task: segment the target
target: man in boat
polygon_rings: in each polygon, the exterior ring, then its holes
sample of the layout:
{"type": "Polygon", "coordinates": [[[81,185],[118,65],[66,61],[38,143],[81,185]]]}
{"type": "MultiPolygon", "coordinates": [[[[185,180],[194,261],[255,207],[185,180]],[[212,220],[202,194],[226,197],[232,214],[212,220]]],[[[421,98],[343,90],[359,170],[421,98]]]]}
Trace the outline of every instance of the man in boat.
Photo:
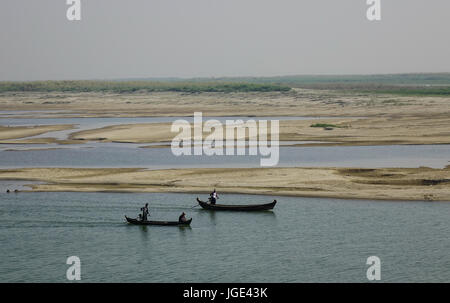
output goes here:
{"type": "Polygon", "coordinates": [[[214,205],[216,204],[216,200],[219,198],[218,195],[216,191],[216,189],[214,189],[214,190],[210,195],[210,203],[214,205]]]}
{"type": "Polygon", "coordinates": [[[185,215],[184,211],[179,217],[179,222],[186,222],[187,220],[185,216],[185,215]]]}
{"type": "Polygon", "coordinates": [[[149,214],[148,208],[148,204],[147,202],[143,208],[141,208],[142,214],[142,221],[147,221],[147,217],[149,214]]]}

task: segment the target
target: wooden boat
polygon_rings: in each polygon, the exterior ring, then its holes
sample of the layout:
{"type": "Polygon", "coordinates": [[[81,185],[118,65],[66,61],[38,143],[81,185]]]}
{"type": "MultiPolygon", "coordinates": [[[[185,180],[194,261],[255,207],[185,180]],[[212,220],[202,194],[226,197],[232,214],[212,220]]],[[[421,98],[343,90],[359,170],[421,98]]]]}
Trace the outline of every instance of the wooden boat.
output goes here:
{"type": "Polygon", "coordinates": [[[260,211],[269,210],[273,209],[277,202],[275,199],[273,202],[265,204],[245,205],[230,205],[216,204],[212,204],[202,201],[198,198],[197,197],[197,202],[199,203],[202,208],[209,210],[218,210],[223,211],[221,210],[227,211],[225,210],[232,211],[260,211]]]}
{"type": "Polygon", "coordinates": [[[187,226],[191,224],[192,220],[192,218],[184,222],[174,221],[141,221],[137,219],[130,218],[126,216],[125,217],[128,223],[136,225],[151,225],[170,226],[187,226]]]}

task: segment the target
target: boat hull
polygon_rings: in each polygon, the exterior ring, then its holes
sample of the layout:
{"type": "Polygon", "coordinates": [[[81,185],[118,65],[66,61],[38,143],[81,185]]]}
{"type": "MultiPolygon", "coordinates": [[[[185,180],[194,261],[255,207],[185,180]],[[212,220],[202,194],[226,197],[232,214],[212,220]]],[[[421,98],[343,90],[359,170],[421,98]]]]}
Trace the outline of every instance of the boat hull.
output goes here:
{"type": "Polygon", "coordinates": [[[197,201],[201,207],[208,210],[229,211],[262,211],[269,210],[273,209],[277,202],[276,200],[270,203],[265,204],[247,205],[225,205],[217,204],[213,205],[209,203],[202,201],[197,198],[197,201]]]}
{"type": "Polygon", "coordinates": [[[149,225],[168,226],[187,226],[191,224],[192,220],[192,218],[184,222],[174,221],[141,221],[136,219],[125,217],[128,223],[136,225],[149,225]]]}

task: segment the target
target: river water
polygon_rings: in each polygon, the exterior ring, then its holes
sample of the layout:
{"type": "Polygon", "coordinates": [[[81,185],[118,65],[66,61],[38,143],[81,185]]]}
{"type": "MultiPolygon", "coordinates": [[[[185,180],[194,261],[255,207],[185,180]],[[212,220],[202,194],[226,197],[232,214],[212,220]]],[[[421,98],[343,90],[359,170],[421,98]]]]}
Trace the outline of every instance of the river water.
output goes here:
{"type": "Polygon", "coordinates": [[[66,282],[66,258],[77,255],[81,261],[82,282],[366,282],[367,258],[374,255],[381,259],[381,279],[385,282],[450,282],[450,256],[447,251],[450,246],[450,203],[383,201],[274,197],[251,195],[221,195],[222,203],[265,203],[277,198],[278,203],[273,211],[252,213],[228,212],[212,212],[192,207],[195,203],[196,194],[128,194],[106,193],[30,193],[1,194],[0,202],[0,282],[66,282]],[[150,202],[150,216],[156,220],[175,220],[182,211],[194,219],[190,227],[133,226],[125,223],[124,215],[135,216],[145,202],[150,202]]]}
{"type": "MultiPolygon", "coordinates": [[[[4,187],[24,189],[27,181],[0,181],[0,282],[66,282],[66,259],[70,256],[77,256],[81,259],[82,282],[366,282],[367,258],[375,255],[381,259],[382,282],[450,282],[450,238],[450,202],[383,201],[280,197],[251,195],[221,195],[220,203],[267,203],[277,198],[278,203],[273,211],[252,213],[226,212],[211,212],[194,207],[196,194],[92,193],[5,193],[4,187]],[[151,218],[158,220],[176,220],[182,211],[194,219],[190,227],[131,226],[125,222],[124,215],[135,216],[146,202],[150,203],[151,218]]],[[[89,143],[77,145],[0,145],[0,168],[32,167],[144,167],[152,169],[178,167],[258,167],[260,158],[245,156],[213,157],[174,157],[169,148],[142,148],[140,144],[89,143]],[[50,146],[57,149],[44,150],[50,146]]],[[[280,147],[280,166],[401,167],[445,167],[450,162],[450,149],[448,145],[402,145],[398,146],[280,147]]],[[[79,124],[79,128],[103,126],[103,122],[111,124],[115,121],[95,121],[91,124],[79,124]]]]}
{"type": "MultiPolygon", "coordinates": [[[[84,145],[71,146],[23,145],[14,145],[6,144],[0,147],[0,168],[37,167],[140,167],[152,169],[165,168],[213,167],[259,167],[261,156],[249,156],[247,151],[245,156],[176,156],[172,153],[170,148],[140,148],[140,144],[118,143],[88,143],[84,145]]],[[[375,167],[415,167],[426,166],[436,168],[442,168],[450,164],[450,145],[389,145],[385,146],[340,146],[296,147],[281,146],[278,167],[375,167]]]]}

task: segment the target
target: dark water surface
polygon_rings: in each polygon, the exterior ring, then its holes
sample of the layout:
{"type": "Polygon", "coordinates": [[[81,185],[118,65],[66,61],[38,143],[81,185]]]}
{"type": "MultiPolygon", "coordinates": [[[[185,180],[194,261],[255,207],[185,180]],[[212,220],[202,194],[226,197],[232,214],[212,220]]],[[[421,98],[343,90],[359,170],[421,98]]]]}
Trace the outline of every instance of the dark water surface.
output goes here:
{"type": "Polygon", "coordinates": [[[250,195],[221,195],[221,203],[265,203],[277,198],[278,203],[273,212],[246,213],[232,212],[212,212],[194,208],[196,195],[188,194],[49,193],[27,193],[9,194],[1,193],[0,201],[0,282],[66,282],[67,257],[74,255],[81,259],[81,277],[84,282],[355,282],[366,282],[367,258],[376,254],[381,260],[381,279],[385,282],[450,282],[450,220],[450,204],[443,202],[399,202],[277,197],[250,195]],[[144,202],[149,202],[152,219],[173,220],[183,211],[193,218],[192,227],[131,226],[124,222],[124,215],[135,216],[144,202]]]}

